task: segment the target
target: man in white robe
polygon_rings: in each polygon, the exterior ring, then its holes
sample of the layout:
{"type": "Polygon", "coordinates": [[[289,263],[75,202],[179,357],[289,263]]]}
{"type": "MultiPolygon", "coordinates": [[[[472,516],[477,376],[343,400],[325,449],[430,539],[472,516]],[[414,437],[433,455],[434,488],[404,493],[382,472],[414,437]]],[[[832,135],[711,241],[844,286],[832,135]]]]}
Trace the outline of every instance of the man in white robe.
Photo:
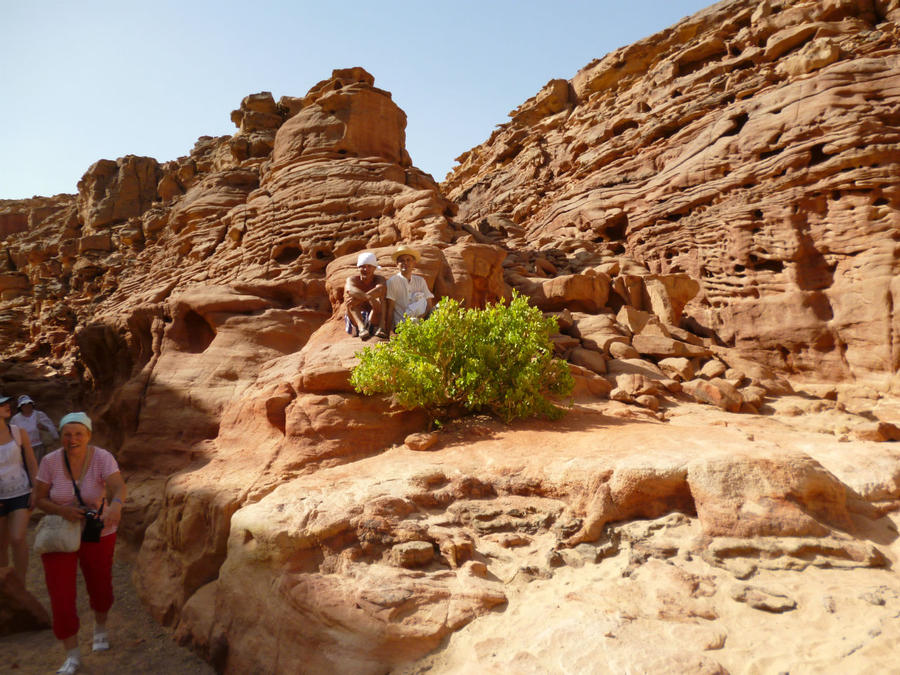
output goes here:
{"type": "Polygon", "coordinates": [[[416,250],[406,246],[402,246],[393,253],[393,257],[399,268],[399,273],[387,279],[387,293],[388,315],[392,318],[393,328],[407,318],[415,320],[426,317],[432,312],[434,295],[429,289],[424,278],[412,273],[421,255],[416,250]]]}

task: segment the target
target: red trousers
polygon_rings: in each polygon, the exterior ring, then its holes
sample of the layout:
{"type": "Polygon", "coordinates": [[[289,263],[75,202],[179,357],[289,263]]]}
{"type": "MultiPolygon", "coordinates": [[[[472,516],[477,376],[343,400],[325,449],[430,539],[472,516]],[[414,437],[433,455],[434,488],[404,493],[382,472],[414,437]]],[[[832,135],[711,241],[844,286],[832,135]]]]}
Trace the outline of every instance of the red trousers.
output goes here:
{"type": "Polygon", "coordinates": [[[116,538],[116,532],[102,537],[97,543],[82,542],[78,552],[67,552],[45,553],[42,557],[46,583],[51,603],[54,635],[61,641],[77,634],[80,625],[77,610],[77,591],[76,580],[79,562],[90,599],[90,607],[96,612],[103,613],[108,612],[114,601],[111,571],[116,538]]]}

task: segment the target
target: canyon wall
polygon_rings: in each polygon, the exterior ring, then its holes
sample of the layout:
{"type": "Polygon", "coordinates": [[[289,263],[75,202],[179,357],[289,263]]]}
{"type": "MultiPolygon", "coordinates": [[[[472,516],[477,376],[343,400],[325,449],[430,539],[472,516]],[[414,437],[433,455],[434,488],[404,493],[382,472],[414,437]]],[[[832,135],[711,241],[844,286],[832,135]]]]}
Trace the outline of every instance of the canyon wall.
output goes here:
{"type": "Polygon", "coordinates": [[[900,81],[896,3],[855,1],[720,2],[663,32],[613,52],[581,69],[571,80],[554,80],[510,115],[485,143],[461,155],[443,187],[465,221],[477,222],[502,215],[523,229],[522,245],[571,251],[578,248],[624,252],[658,273],[685,272],[703,287],[686,311],[688,317],[724,343],[783,371],[817,378],[888,380],[900,367],[898,302],[900,199],[895,178],[898,171],[898,85],[900,81]]]}
{"type": "MultiPolygon", "coordinates": [[[[154,616],[223,671],[372,672],[403,669],[506,609],[512,622],[532,590],[615,558],[621,602],[647,593],[647,607],[590,625],[620,635],[639,628],[663,637],[652,658],[708,673],[724,667],[706,652],[724,640],[704,622],[727,618],[733,603],[790,609],[779,596],[736,581],[804,568],[880,574],[896,559],[889,515],[900,499],[897,416],[888,396],[898,388],[898,266],[897,118],[899,106],[897,2],[784,2],[722,2],[653,37],[607,55],[568,80],[553,81],[459,163],[443,185],[415,167],[405,148],[405,115],[362,67],[338,70],[301,97],[252,94],[232,113],[235,135],[200,138],[189,155],[169,162],[134,156],[98,161],[86,171],[75,195],[0,202],[1,389],[31,395],[55,418],[72,408],[87,408],[96,419],[96,442],[115,451],[130,485],[122,538],[140,547],[135,583],[154,616]],[[532,422],[509,429],[480,418],[459,421],[437,437],[424,434],[425,415],[354,393],[348,377],[362,343],[342,331],[342,288],[360,250],[372,250],[391,275],[390,253],[403,242],[422,252],[420,271],[436,294],[478,306],[521,292],[561,325],[553,347],[575,375],[574,411],[556,426],[532,422]],[[642,583],[657,573],[672,582],[666,591],[642,583]],[[689,641],[674,627],[697,626],[689,641]]],[[[636,645],[607,652],[596,667],[643,663],[636,645]]],[[[501,649],[494,665],[506,673],[522,664],[501,649]]]]}

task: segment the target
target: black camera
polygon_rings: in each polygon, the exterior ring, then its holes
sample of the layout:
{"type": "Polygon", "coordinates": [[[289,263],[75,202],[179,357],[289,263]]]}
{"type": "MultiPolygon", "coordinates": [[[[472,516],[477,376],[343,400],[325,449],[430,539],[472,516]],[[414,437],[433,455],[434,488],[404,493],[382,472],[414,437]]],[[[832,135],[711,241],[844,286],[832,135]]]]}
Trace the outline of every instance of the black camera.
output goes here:
{"type": "Polygon", "coordinates": [[[94,543],[99,542],[104,525],[99,513],[93,510],[87,510],[84,512],[85,518],[84,527],[82,531],[82,541],[94,543]]]}

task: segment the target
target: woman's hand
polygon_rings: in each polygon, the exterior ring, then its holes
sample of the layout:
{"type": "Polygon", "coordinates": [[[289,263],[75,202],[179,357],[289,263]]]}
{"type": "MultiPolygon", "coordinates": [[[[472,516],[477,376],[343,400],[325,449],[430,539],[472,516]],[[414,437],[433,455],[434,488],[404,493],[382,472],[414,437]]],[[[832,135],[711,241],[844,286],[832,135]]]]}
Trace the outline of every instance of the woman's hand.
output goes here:
{"type": "Polygon", "coordinates": [[[71,521],[83,521],[85,517],[83,511],[80,507],[72,506],[58,506],[56,513],[65,519],[71,521]]]}
{"type": "Polygon", "coordinates": [[[105,527],[117,527],[121,520],[122,510],[122,503],[119,501],[114,501],[106,505],[106,507],[101,515],[101,518],[105,527]]]}

